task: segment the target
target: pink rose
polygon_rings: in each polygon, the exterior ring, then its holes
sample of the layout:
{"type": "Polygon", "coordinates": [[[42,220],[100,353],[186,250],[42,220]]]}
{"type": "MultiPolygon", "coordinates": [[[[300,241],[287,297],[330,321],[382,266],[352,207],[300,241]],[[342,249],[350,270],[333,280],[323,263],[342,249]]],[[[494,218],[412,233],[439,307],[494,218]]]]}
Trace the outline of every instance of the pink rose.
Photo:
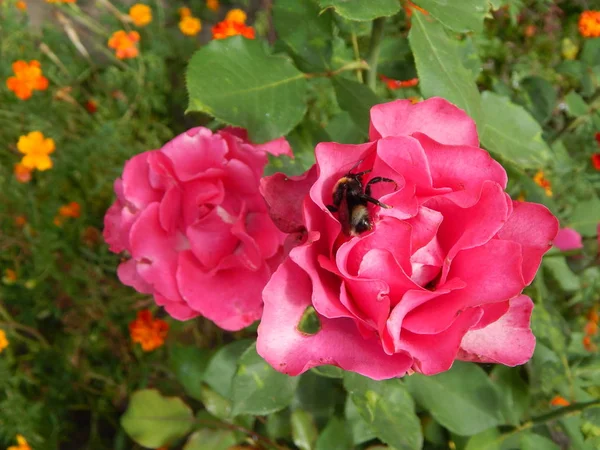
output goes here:
{"type": "Polygon", "coordinates": [[[558,221],[543,205],[512,201],[504,191],[507,181],[505,169],[480,148],[475,124],[466,113],[443,99],[435,98],[413,105],[404,99],[372,107],[370,142],[356,146],[325,142],[316,147],[316,166],[300,177],[290,178],[277,174],[262,180],[261,188],[276,224],[285,224],[284,231],[304,231],[304,239],[275,272],[263,292],[264,312],[258,331],[258,353],[279,371],[295,376],[317,365],[331,364],[378,380],[401,376],[411,371],[432,375],[449,369],[455,359],[518,365],[530,359],[536,342],[529,325],[533,302],[520,292],[533,280],[544,253],[549,250],[558,229],[558,221]],[[362,177],[363,188],[377,176],[395,181],[372,184],[371,195],[389,208],[366,202],[368,215],[359,207],[344,213],[342,201],[338,212],[329,212],[328,205],[334,204],[332,191],[340,179],[349,173],[367,172],[362,177]],[[366,231],[350,236],[347,222],[354,211],[356,219],[367,218],[366,231]],[[312,331],[300,324],[315,318],[319,325],[312,331]]]}
{"type": "Polygon", "coordinates": [[[291,155],[291,150],[284,138],[261,145],[248,143],[244,130],[230,128],[213,134],[209,129],[198,127],[178,136],[158,150],[148,151],[133,157],[125,165],[122,177],[115,181],[116,200],[105,215],[104,238],[114,253],[126,252],[131,258],[119,265],[118,276],[122,282],[142,293],[152,294],[156,302],[176,319],[184,320],[203,315],[226,330],[238,330],[260,318],[262,311],[261,293],[272,272],[283,256],[282,247],[285,235],[277,229],[269,217],[265,203],[259,192],[259,182],[267,161],[266,152],[291,155]]]}
{"type": "Polygon", "coordinates": [[[581,235],[575,230],[570,228],[561,228],[558,233],[553,242],[554,246],[562,251],[566,251],[579,249],[583,248],[582,239],[581,235]]]}

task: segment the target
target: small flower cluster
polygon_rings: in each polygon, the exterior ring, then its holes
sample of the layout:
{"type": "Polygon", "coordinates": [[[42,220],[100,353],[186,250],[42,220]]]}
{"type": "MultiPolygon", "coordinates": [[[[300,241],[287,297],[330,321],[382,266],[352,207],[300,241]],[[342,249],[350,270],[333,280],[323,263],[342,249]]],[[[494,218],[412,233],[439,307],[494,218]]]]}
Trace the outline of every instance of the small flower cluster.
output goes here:
{"type": "Polygon", "coordinates": [[[140,37],[139,33],[135,31],[127,32],[122,30],[114,32],[108,42],[108,47],[115,50],[117,59],[128,59],[137,57],[139,53],[138,44],[140,37]]]}
{"type": "Polygon", "coordinates": [[[580,33],[583,37],[600,37],[600,11],[593,11],[589,10],[583,12],[580,16],[578,25],[580,33]]]}
{"type": "Polygon", "coordinates": [[[583,345],[586,350],[592,352],[596,352],[598,349],[597,345],[591,339],[598,334],[599,316],[597,310],[594,308],[589,311],[587,317],[588,321],[587,322],[584,329],[585,335],[583,339],[583,345]]]}
{"type": "Polygon", "coordinates": [[[234,36],[239,35],[249,39],[255,39],[255,31],[253,27],[245,25],[247,17],[245,12],[239,9],[233,9],[228,12],[224,20],[216,24],[212,29],[212,33],[213,39],[223,39],[234,36]]]}
{"type": "Polygon", "coordinates": [[[135,26],[139,27],[143,27],[151,23],[152,19],[152,9],[147,5],[139,3],[132,5],[129,11],[129,17],[135,26]]]}
{"type": "Polygon", "coordinates": [[[32,131],[26,135],[22,135],[17,143],[17,150],[24,155],[20,162],[14,165],[14,175],[19,182],[24,183],[31,181],[31,174],[33,170],[45,171],[53,167],[53,163],[49,155],[55,151],[55,144],[53,138],[46,138],[41,131],[32,131]]]}
{"type": "Polygon", "coordinates": [[[79,218],[81,214],[81,209],[80,204],[74,201],[60,207],[58,211],[58,215],[54,217],[53,223],[57,226],[62,226],[65,220],[69,218],[79,218]]]}
{"type": "Polygon", "coordinates": [[[42,91],[48,89],[48,79],[43,75],[40,62],[36,60],[32,60],[28,62],[22,60],[18,60],[12,64],[12,68],[14,75],[8,78],[6,82],[7,88],[15,93],[18,98],[22,100],[26,100],[30,98],[35,90],[42,91]]]}
{"type": "Polygon", "coordinates": [[[138,311],[136,319],[129,324],[130,335],[133,342],[141,345],[143,351],[147,352],[152,351],[162,346],[167,336],[169,327],[168,323],[160,319],[154,319],[151,312],[146,309],[144,310],[138,311]]]}
{"type": "Polygon", "coordinates": [[[187,36],[194,36],[198,34],[202,28],[202,24],[200,19],[192,15],[191,9],[187,7],[179,8],[178,12],[180,16],[179,28],[182,33],[187,36]]]}

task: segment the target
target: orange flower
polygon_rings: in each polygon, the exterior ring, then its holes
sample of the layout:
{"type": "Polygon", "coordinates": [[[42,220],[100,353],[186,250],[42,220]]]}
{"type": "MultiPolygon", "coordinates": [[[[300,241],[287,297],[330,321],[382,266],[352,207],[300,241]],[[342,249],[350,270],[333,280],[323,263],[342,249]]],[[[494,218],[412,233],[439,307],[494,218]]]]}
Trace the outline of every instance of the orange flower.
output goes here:
{"type": "Polygon", "coordinates": [[[595,135],[595,139],[597,142],[599,146],[600,144],[600,132],[596,132],[595,135]]]}
{"type": "Polygon", "coordinates": [[[402,81],[400,80],[396,80],[389,78],[384,75],[379,75],[380,79],[385,82],[388,88],[392,90],[396,90],[396,89],[413,87],[417,85],[419,81],[417,77],[412,79],[402,81]]]}
{"type": "Polygon", "coordinates": [[[407,98],[411,103],[411,104],[415,104],[420,102],[421,101],[419,97],[415,96],[411,96],[407,98]]]}
{"type": "Polygon", "coordinates": [[[49,156],[55,149],[55,144],[53,139],[49,138],[45,138],[43,134],[39,131],[34,131],[20,137],[17,143],[17,149],[26,156],[21,159],[21,164],[25,167],[31,170],[36,169],[42,171],[52,168],[53,164],[49,156]]]}
{"type": "Polygon", "coordinates": [[[96,113],[98,104],[97,103],[95,100],[91,99],[85,103],[85,109],[91,114],[92,114],[96,113]]]}
{"type": "Polygon", "coordinates": [[[588,321],[585,326],[584,331],[587,336],[593,336],[597,334],[598,330],[598,325],[597,323],[593,321],[588,321]]]}
{"type": "Polygon", "coordinates": [[[405,0],[405,2],[404,9],[407,17],[409,20],[412,16],[414,8],[415,9],[426,15],[430,14],[427,11],[413,3],[413,2],[409,0],[405,0]]]}
{"type": "Polygon", "coordinates": [[[590,336],[584,336],[582,343],[586,351],[593,352],[597,351],[597,347],[592,341],[592,340],[590,336]]]}
{"type": "Polygon", "coordinates": [[[181,32],[185,35],[190,36],[194,36],[198,34],[201,30],[202,26],[200,19],[192,16],[184,16],[179,23],[179,28],[181,32]]]}
{"type": "Polygon", "coordinates": [[[26,11],[27,9],[27,5],[25,1],[21,0],[20,0],[15,3],[16,8],[17,8],[22,11],[26,11]]]}
{"type": "MultiPolygon", "coordinates": [[[[0,353],[6,348],[8,347],[9,343],[9,342],[6,337],[4,330],[0,329],[0,353]]],[[[13,447],[9,447],[9,449],[11,448],[13,447]]]]}
{"type": "Polygon", "coordinates": [[[27,224],[27,220],[25,216],[21,215],[15,217],[14,222],[16,226],[21,227],[25,226],[27,224]]]}
{"type": "Polygon", "coordinates": [[[8,89],[14,92],[17,97],[23,100],[27,100],[31,97],[34,90],[46,90],[48,87],[48,79],[43,76],[40,63],[36,60],[32,60],[28,63],[22,60],[18,60],[12,64],[12,69],[15,75],[8,78],[6,82],[8,89]]]}
{"type": "Polygon", "coordinates": [[[537,30],[537,28],[535,25],[531,24],[527,26],[524,31],[524,35],[527,37],[532,37],[536,34],[537,30]]]}
{"type": "Polygon", "coordinates": [[[8,268],[4,270],[4,281],[7,283],[11,284],[17,281],[17,274],[15,270],[8,268]]]}
{"type": "Polygon", "coordinates": [[[229,11],[228,12],[224,20],[225,21],[229,21],[238,23],[245,24],[247,17],[246,13],[243,10],[239,9],[233,9],[229,11]]]}
{"type": "Polygon", "coordinates": [[[163,345],[168,333],[169,325],[164,321],[160,319],[153,319],[151,312],[148,310],[143,310],[137,312],[137,318],[129,324],[130,335],[133,342],[141,344],[142,350],[148,352],[160,347],[163,345]]]}
{"type": "Polygon", "coordinates": [[[190,8],[188,7],[181,7],[178,9],[178,13],[181,19],[192,16],[192,13],[190,8]]]}
{"type": "Polygon", "coordinates": [[[108,46],[116,50],[116,57],[119,59],[125,59],[138,57],[139,52],[137,43],[140,39],[139,33],[135,31],[127,32],[123,30],[114,32],[108,42],[108,46]]]}
{"type": "Polygon", "coordinates": [[[545,178],[544,172],[540,170],[535,175],[533,179],[536,184],[537,184],[545,190],[545,192],[548,197],[552,197],[553,194],[552,189],[551,182],[545,178]]]}
{"type": "Polygon", "coordinates": [[[583,37],[600,37],[600,11],[585,11],[581,13],[578,24],[580,33],[583,37]]]}
{"type": "Polygon", "coordinates": [[[18,445],[16,446],[11,446],[6,450],[31,450],[31,448],[26,440],[23,436],[18,434],[16,438],[18,445]]]}
{"type": "Polygon", "coordinates": [[[211,10],[216,12],[219,8],[220,4],[219,5],[219,0],[207,0],[206,3],[207,8],[211,10]]]}
{"type": "Polygon", "coordinates": [[[600,153],[593,153],[591,157],[592,164],[596,170],[600,171],[600,153]]]}
{"type": "Polygon", "coordinates": [[[80,205],[76,202],[71,202],[67,204],[60,207],[58,212],[61,217],[79,218],[81,214],[81,209],[80,205]]]}
{"type": "Polygon", "coordinates": [[[47,3],[74,3],[77,1],[75,0],[46,0],[47,3]]]}
{"type": "Polygon", "coordinates": [[[143,27],[151,23],[152,19],[152,11],[150,7],[146,5],[141,3],[137,3],[132,6],[129,11],[129,16],[134,25],[138,27],[143,27]]]}
{"type": "Polygon", "coordinates": [[[592,308],[588,313],[587,318],[591,321],[597,324],[599,324],[599,316],[597,311],[596,308],[592,308]]]}
{"type": "Polygon", "coordinates": [[[554,406],[569,406],[570,404],[570,402],[561,396],[560,395],[556,395],[550,402],[551,405],[554,406]]]}
{"type": "Polygon", "coordinates": [[[224,21],[217,23],[212,29],[213,39],[224,39],[232,36],[241,35],[246,38],[251,39],[255,39],[255,32],[254,28],[238,22],[224,20],[224,21]]]}
{"type": "Polygon", "coordinates": [[[31,180],[31,176],[32,170],[21,163],[16,163],[14,166],[13,174],[14,173],[16,179],[21,183],[26,183],[30,181],[31,180]]]}

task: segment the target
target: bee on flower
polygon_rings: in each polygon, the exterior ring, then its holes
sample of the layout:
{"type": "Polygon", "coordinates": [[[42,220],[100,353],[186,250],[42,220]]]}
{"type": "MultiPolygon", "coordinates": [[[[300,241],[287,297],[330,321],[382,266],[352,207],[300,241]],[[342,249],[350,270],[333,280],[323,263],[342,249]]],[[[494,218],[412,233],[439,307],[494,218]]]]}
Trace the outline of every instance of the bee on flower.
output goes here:
{"type": "Polygon", "coordinates": [[[14,75],[8,78],[6,82],[7,88],[15,93],[18,98],[22,100],[26,100],[30,98],[35,90],[43,91],[47,89],[49,84],[48,79],[43,75],[40,62],[36,60],[32,60],[28,62],[22,60],[18,60],[12,64],[12,68],[14,75]]]}
{"type": "Polygon", "coordinates": [[[155,350],[163,345],[167,336],[169,327],[168,323],[160,319],[156,319],[152,317],[152,313],[146,309],[144,310],[138,311],[136,319],[129,324],[130,335],[133,342],[141,345],[143,351],[147,352],[155,350]]]}
{"type": "Polygon", "coordinates": [[[147,25],[152,22],[152,10],[149,6],[142,3],[137,3],[130,7],[129,13],[129,17],[135,26],[139,27],[143,27],[147,25]]]}
{"type": "Polygon", "coordinates": [[[128,59],[137,57],[139,53],[138,44],[140,37],[139,33],[135,31],[127,32],[123,30],[114,32],[108,42],[109,48],[115,49],[115,54],[118,59],[128,59]]]}
{"type": "Polygon", "coordinates": [[[212,31],[213,39],[223,39],[234,36],[239,35],[249,39],[255,39],[255,32],[254,28],[245,24],[247,17],[246,13],[240,9],[233,9],[228,12],[224,20],[213,26],[212,31]]]}

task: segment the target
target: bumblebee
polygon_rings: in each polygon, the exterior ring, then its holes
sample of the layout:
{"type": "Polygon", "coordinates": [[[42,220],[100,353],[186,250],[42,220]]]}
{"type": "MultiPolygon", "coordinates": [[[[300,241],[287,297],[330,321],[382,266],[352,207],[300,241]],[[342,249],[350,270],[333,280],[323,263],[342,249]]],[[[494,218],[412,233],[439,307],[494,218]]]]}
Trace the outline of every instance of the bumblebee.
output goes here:
{"type": "Polygon", "coordinates": [[[332,194],[333,198],[333,205],[327,205],[328,210],[333,213],[338,213],[338,218],[342,226],[342,231],[349,236],[357,236],[372,229],[373,225],[373,221],[368,210],[368,203],[372,203],[382,208],[390,209],[392,207],[385,204],[376,199],[371,196],[371,189],[372,185],[380,182],[389,182],[394,184],[394,189],[397,189],[397,183],[392,179],[381,177],[374,177],[363,187],[362,177],[372,171],[368,170],[357,173],[352,173],[352,169],[337,181],[333,188],[332,194]]]}

